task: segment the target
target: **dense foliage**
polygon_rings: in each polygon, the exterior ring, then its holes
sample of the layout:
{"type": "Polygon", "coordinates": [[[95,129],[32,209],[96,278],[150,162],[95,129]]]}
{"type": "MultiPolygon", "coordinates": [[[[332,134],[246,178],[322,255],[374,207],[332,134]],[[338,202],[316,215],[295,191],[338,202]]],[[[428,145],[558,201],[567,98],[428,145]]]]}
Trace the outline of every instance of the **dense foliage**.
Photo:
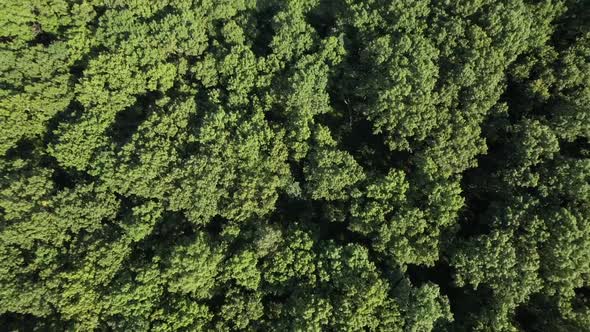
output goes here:
{"type": "Polygon", "coordinates": [[[234,331],[590,331],[590,2],[582,0],[289,0],[0,0],[0,330],[234,331]]]}

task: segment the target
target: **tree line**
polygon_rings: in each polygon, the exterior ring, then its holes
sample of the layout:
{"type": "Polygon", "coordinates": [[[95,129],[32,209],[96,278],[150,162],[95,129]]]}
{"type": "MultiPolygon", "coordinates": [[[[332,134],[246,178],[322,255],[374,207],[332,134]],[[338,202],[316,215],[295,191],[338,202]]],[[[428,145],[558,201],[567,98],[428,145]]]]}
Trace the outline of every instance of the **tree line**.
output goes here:
{"type": "Polygon", "coordinates": [[[11,331],[236,331],[589,331],[590,327],[590,3],[582,0],[480,0],[458,1],[416,0],[158,0],[28,0],[0,2],[0,325],[11,331]]]}

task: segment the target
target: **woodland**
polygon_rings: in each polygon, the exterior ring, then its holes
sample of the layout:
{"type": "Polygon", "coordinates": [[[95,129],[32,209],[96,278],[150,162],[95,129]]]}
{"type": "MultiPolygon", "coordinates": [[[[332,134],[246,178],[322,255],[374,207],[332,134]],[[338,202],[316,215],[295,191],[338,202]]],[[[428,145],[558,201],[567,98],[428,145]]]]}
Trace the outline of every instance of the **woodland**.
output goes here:
{"type": "Polygon", "coordinates": [[[590,0],[0,0],[0,331],[346,331],[461,332],[476,331],[549,332],[590,331],[590,0]]]}

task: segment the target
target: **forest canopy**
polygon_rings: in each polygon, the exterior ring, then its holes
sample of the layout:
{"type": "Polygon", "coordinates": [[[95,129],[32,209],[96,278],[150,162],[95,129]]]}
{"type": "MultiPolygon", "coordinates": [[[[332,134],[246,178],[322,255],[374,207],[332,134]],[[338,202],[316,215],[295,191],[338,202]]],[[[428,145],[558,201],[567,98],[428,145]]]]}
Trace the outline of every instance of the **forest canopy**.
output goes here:
{"type": "Polygon", "coordinates": [[[590,1],[576,0],[5,0],[0,1],[0,330],[15,331],[541,331],[590,331],[590,1]]]}

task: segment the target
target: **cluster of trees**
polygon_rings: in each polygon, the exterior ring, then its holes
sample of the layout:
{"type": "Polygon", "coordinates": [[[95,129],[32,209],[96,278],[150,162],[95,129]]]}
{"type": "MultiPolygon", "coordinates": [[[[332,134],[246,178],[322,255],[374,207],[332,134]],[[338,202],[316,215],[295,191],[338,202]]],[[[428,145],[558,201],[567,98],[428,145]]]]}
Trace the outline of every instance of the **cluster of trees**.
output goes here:
{"type": "Polygon", "coordinates": [[[457,1],[413,0],[25,0],[0,2],[0,325],[9,330],[233,331],[238,330],[317,331],[589,331],[590,325],[590,2],[582,0],[479,0],[457,1]]]}

